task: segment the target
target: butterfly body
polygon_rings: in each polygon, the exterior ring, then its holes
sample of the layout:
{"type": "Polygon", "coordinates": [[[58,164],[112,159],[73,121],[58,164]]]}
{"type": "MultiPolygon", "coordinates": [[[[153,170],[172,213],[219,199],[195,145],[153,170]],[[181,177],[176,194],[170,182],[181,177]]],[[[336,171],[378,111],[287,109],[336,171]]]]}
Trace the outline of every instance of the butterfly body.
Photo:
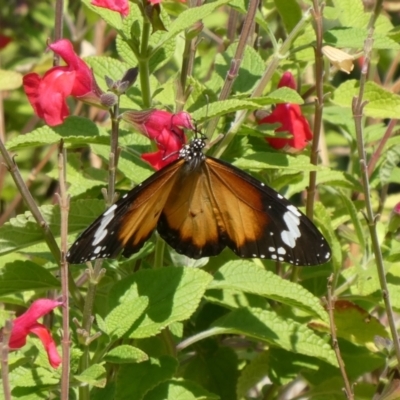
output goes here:
{"type": "Polygon", "coordinates": [[[287,200],[274,190],[232,165],[215,158],[205,156],[202,152],[205,144],[203,139],[196,139],[182,148],[178,159],[157,172],[132,190],[112,206],[85,231],[72,246],[67,256],[69,263],[81,263],[98,258],[112,258],[121,253],[127,257],[140,249],[156,228],[166,242],[179,253],[195,259],[217,255],[226,247],[230,248],[239,256],[245,258],[264,258],[288,262],[295,265],[317,265],[327,262],[330,258],[330,249],[324,238],[311,221],[287,200]]]}

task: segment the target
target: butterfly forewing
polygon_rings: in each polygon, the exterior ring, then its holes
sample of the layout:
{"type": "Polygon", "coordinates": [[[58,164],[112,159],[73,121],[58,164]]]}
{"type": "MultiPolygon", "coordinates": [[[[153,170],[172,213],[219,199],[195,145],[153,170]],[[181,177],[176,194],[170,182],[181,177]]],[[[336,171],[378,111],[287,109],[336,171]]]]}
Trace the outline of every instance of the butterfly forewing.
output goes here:
{"type": "Polygon", "coordinates": [[[236,167],[213,158],[207,157],[206,164],[215,200],[223,220],[226,233],[226,245],[241,257],[248,258],[257,257],[289,262],[295,265],[317,265],[327,262],[330,258],[330,249],[324,238],[312,222],[292,204],[275,191],[236,167]]]}
{"type": "Polygon", "coordinates": [[[126,257],[138,251],[156,228],[165,241],[178,252],[193,258],[197,258],[217,255],[228,245],[238,256],[248,258],[256,257],[288,262],[295,265],[316,265],[326,263],[330,258],[330,249],[324,238],[312,222],[294,206],[275,191],[236,167],[217,159],[203,156],[204,140],[198,138],[183,147],[179,155],[180,159],[169,164],[136,187],[112,206],[85,231],[72,246],[67,256],[68,261],[72,263],[81,263],[98,258],[116,257],[120,252],[126,257]]]}
{"type": "Polygon", "coordinates": [[[156,227],[157,221],[176,178],[176,172],[185,160],[179,160],[169,165],[156,173],[136,187],[114,204],[85,231],[80,236],[70,249],[67,255],[68,263],[81,263],[99,258],[109,258],[116,257],[123,250],[123,255],[127,257],[139,250],[150,236],[156,227]]]}

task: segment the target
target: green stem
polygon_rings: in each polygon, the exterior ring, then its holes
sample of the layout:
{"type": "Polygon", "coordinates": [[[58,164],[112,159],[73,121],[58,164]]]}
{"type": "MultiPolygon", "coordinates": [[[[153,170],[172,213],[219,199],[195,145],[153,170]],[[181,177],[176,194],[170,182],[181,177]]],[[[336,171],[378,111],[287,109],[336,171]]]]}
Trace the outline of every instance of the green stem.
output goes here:
{"type": "Polygon", "coordinates": [[[373,252],[375,257],[375,262],[377,269],[383,299],[391,333],[397,361],[400,366],[400,344],[389,292],[387,284],[383,258],[376,226],[377,217],[373,211],[370,188],[364,139],[362,124],[363,110],[366,104],[363,99],[367,78],[368,68],[371,56],[373,40],[373,27],[382,6],[382,1],[378,0],[375,6],[374,12],[370,20],[368,34],[364,47],[364,63],[361,72],[359,91],[358,96],[353,99],[352,109],[355,122],[355,126],[357,142],[357,149],[361,172],[362,183],[365,202],[366,216],[371,239],[373,252]]]}
{"type": "Polygon", "coordinates": [[[141,88],[143,104],[144,108],[150,108],[152,103],[151,97],[150,84],[149,56],[148,51],[148,45],[150,36],[151,28],[149,21],[145,17],[142,32],[141,45],[139,57],[139,76],[141,88]]]}

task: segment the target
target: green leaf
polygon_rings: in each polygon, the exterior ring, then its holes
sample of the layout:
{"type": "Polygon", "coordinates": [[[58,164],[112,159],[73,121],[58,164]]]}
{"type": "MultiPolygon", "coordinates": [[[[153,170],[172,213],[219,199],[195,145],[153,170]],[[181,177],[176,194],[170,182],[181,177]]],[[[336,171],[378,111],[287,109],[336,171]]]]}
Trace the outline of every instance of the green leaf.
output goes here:
{"type": "MultiPolygon", "coordinates": [[[[265,69],[265,63],[258,53],[250,46],[246,46],[239,70],[232,89],[236,93],[247,93],[251,91],[259,80],[265,69]]],[[[213,89],[219,89],[221,88],[226,77],[232,67],[231,62],[235,55],[237,47],[236,42],[224,52],[216,56],[214,69],[219,78],[220,79],[216,79],[219,88],[213,87],[213,89]]]]}
{"type": "Polygon", "coordinates": [[[225,100],[214,102],[200,108],[192,113],[192,116],[195,121],[202,122],[206,119],[209,119],[226,114],[240,110],[256,110],[260,108],[258,104],[249,100],[242,100],[232,99],[230,100],[225,100]]]}
{"type": "Polygon", "coordinates": [[[20,293],[24,291],[32,290],[36,291],[53,289],[57,289],[60,287],[60,283],[49,271],[33,262],[29,261],[14,261],[16,262],[9,263],[3,266],[0,270],[0,296],[2,296],[14,293],[20,293]]]}
{"type": "Polygon", "coordinates": [[[386,338],[390,338],[384,327],[379,320],[357,305],[348,301],[341,300],[335,302],[334,309],[334,319],[338,337],[343,338],[357,345],[373,346],[375,336],[380,336],[386,338]]]}
{"type": "MultiPolygon", "coordinates": [[[[364,109],[364,115],[377,118],[397,118],[400,112],[400,96],[384,89],[376,83],[370,81],[366,81],[365,90],[363,98],[363,101],[367,101],[366,107],[364,109]]],[[[353,98],[359,94],[359,82],[356,80],[349,80],[340,85],[334,92],[334,97],[332,100],[335,104],[351,108],[353,98]]]]}
{"type": "Polygon", "coordinates": [[[159,384],[172,378],[176,371],[178,366],[178,363],[176,359],[168,356],[162,356],[158,359],[151,358],[150,360],[137,364],[128,364],[120,365],[117,374],[115,400],[138,400],[143,398],[145,394],[159,384]]]}
{"type": "MultiPolygon", "coordinates": [[[[355,27],[359,28],[364,29],[364,33],[365,32],[371,17],[371,12],[365,12],[365,8],[362,0],[334,0],[333,2],[336,10],[338,13],[338,18],[342,25],[348,27],[355,27]]],[[[389,20],[384,14],[380,14],[375,24],[375,30],[380,33],[386,33],[393,27],[389,20]]]]}
{"type": "Polygon", "coordinates": [[[176,36],[181,32],[190,27],[198,21],[203,19],[212,13],[215,9],[228,3],[230,0],[219,0],[212,3],[205,4],[201,6],[197,7],[190,8],[182,12],[178,16],[171,24],[168,28],[168,32],[162,36],[159,42],[155,46],[153,51],[156,51],[163,46],[165,42],[176,36]]]}
{"type": "MultiPolygon", "coordinates": [[[[348,27],[344,28],[339,27],[331,29],[324,34],[324,42],[338,48],[345,48],[362,49],[365,41],[367,39],[368,33],[365,27],[361,28],[348,27]]],[[[376,33],[373,36],[372,49],[385,49],[398,50],[400,49],[400,45],[386,35],[380,35],[376,33]]]]}
{"type": "Polygon", "coordinates": [[[109,9],[92,5],[90,0],[82,0],[86,7],[92,11],[99,16],[109,25],[114,28],[118,31],[122,29],[123,17],[118,12],[109,10],[109,9]]]}
{"type": "Polygon", "coordinates": [[[284,25],[287,32],[291,32],[292,30],[301,19],[302,17],[302,11],[297,1],[295,0],[286,0],[283,2],[279,0],[274,0],[274,4],[279,14],[282,19],[284,25]]]}
{"type": "MultiPolygon", "coordinates": [[[[141,297],[135,298],[129,301],[125,300],[120,304],[114,308],[112,310],[106,317],[105,322],[107,328],[106,332],[112,339],[114,341],[123,337],[124,334],[131,328],[133,324],[143,313],[147,307],[149,303],[148,297],[142,296],[141,297]]],[[[129,297],[128,292],[125,296],[129,297]]]]}
{"type": "Polygon", "coordinates": [[[14,151],[25,148],[28,148],[59,143],[62,138],[66,144],[85,146],[89,143],[100,143],[107,144],[110,140],[109,136],[105,130],[93,122],[86,118],[76,117],[72,116],[65,119],[62,125],[54,127],[45,126],[38,128],[31,132],[24,135],[19,135],[7,142],[6,146],[8,150],[14,151]]]}
{"type": "Polygon", "coordinates": [[[73,377],[80,382],[93,386],[103,388],[107,384],[106,370],[103,365],[99,364],[93,364],[79,375],[73,377]]]}
{"type": "Polygon", "coordinates": [[[340,242],[335,234],[331,218],[328,211],[321,202],[316,202],[314,205],[314,212],[315,216],[319,223],[318,224],[319,227],[330,246],[332,251],[332,261],[335,271],[340,271],[342,264],[342,254],[340,242]]]}
{"type": "Polygon", "coordinates": [[[216,272],[214,279],[209,286],[209,289],[234,289],[263,296],[301,309],[314,316],[318,317],[327,322],[328,322],[327,313],[321,305],[319,299],[314,296],[300,285],[296,283],[283,279],[279,276],[269,271],[264,270],[251,261],[243,260],[236,260],[227,263],[216,272]]]}
{"type": "Polygon", "coordinates": [[[117,364],[135,363],[139,363],[147,360],[150,358],[143,351],[136,347],[129,345],[121,345],[114,348],[107,353],[104,357],[104,361],[117,364]]]}
{"type": "Polygon", "coordinates": [[[246,335],[292,352],[315,357],[327,362],[332,365],[337,366],[337,361],[334,353],[329,344],[317,335],[305,325],[286,318],[282,318],[272,311],[257,309],[241,308],[231,312],[213,323],[212,334],[233,334],[246,335]]]}
{"type": "Polygon", "coordinates": [[[364,251],[366,245],[365,240],[366,233],[365,229],[363,229],[359,216],[358,211],[355,206],[353,201],[351,201],[346,193],[340,193],[340,196],[344,204],[347,209],[352,221],[354,227],[357,234],[358,241],[361,247],[362,251],[364,251]]]}
{"type": "Polygon", "coordinates": [[[209,392],[202,387],[193,382],[181,379],[172,379],[162,383],[152,390],[145,395],[144,400],[161,400],[159,399],[168,400],[217,400],[221,398],[214,394],[209,392]]]}
{"type": "Polygon", "coordinates": [[[248,169],[256,171],[267,169],[275,169],[284,170],[288,169],[298,171],[315,171],[320,169],[323,167],[316,166],[310,163],[309,157],[303,155],[295,156],[279,153],[257,152],[238,159],[232,164],[241,169],[248,169]]]}
{"type": "Polygon", "coordinates": [[[0,69],[0,92],[3,91],[14,90],[22,86],[22,74],[18,72],[0,69]]]}
{"type": "Polygon", "coordinates": [[[197,308],[200,301],[208,285],[212,281],[212,276],[203,271],[195,269],[179,267],[165,268],[154,270],[140,270],[132,276],[126,278],[116,283],[111,290],[109,299],[111,308],[122,301],[131,301],[141,296],[147,296],[149,299],[149,304],[146,310],[145,316],[136,322],[130,333],[129,337],[134,338],[142,338],[152,336],[156,334],[162,329],[173,322],[182,321],[189,318],[197,308]]]}
{"type": "MultiPolygon", "coordinates": [[[[139,158],[137,154],[136,155],[129,151],[122,151],[118,163],[118,170],[124,174],[127,178],[137,184],[141,182],[147,178],[152,174],[152,170],[150,166],[139,158]]],[[[91,147],[94,153],[98,155],[108,163],[109,158],[110,148],[111,147],[103,145],[92,145],[91,147]]]]}
{"type": "MultiPolygon", "coordinates": [[[[40,243],[44,241],[43,230],[37,223],[29,211],[12,219],[0,227],[0,255],[40,243]]],[[[105,211],[105,202],[97,200],[79,200],[70,204],[69,223],[69,233],[83,230],[93,222],[95,218],[105,211]]],[[[54,236],[58,237],[60,230],[60,213],[59,206],[54,206],[46,205],[39,208],[42,215],[54,236]]]]}
{"type": "Polygon", "coordinates": [[[27,368],[20,366],[10,371],[9,378],[11,387],[30,387],[39,388],[44,386],[48,386],[55,385],[59,384],[60,380],[59,374],[53,370],[46,369],[41,367],[33,368],[30,366],[27,368]]]}

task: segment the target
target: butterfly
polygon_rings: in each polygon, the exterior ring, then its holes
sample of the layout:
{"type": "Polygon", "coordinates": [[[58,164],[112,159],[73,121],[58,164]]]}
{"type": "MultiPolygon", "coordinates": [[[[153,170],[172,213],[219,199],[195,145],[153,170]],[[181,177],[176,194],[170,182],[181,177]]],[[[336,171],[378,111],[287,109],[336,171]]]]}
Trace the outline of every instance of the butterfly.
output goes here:
{"type": "Polygon", "coordinates": [[[138,252],[156,228],[161,237],[174,249],[179,253],[195,259],[217,255],[227,246],[240,257],[268,259],[287,262],[299,266],[324,264],[331,258],[331,250],[326,240],[313,223],[297,208],[276,191],[241,170],[226,162],[203,154],[205,143],[204,138],[195,138],[180,150],[178,159],[156,172],[121,198],[93,222],[80,236],[71,247],[67,255],[68,263],[77,264],[101,258],[114,258],[121,254],[126,257],[138,252]]]}

